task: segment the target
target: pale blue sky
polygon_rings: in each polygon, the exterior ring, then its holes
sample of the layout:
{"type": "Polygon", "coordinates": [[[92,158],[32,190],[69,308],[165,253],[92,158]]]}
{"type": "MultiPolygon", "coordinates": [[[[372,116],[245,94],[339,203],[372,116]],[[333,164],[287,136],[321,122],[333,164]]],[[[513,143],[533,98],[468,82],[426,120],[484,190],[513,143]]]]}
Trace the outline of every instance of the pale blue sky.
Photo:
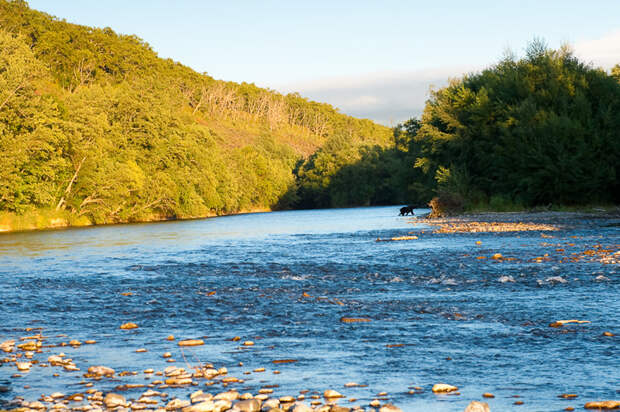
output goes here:
{"type": "Polygon", "coordinates": [[[620,0],[594,1],[551,0],[525,1],[338,1],[301,1],[95,0],[29,0],[31,7],[78,24],[102,27],[108,26],[121,33],[136,34],[145,40],[163,57],[169,57],[220,79],[251,82],[286,92],[295,90],[314,99],[328,102],[353,115],[369,117],[384,123],[403,120],[420,112],[430,83],[440,87],[446,79],[494,63],[508,47],[520,54],[528,41],[535,37],[543,37],[552,48],[567,42],[573,44],[578,54],[596,65],[608,67],[614,62],[620,62],[620,0]]]}

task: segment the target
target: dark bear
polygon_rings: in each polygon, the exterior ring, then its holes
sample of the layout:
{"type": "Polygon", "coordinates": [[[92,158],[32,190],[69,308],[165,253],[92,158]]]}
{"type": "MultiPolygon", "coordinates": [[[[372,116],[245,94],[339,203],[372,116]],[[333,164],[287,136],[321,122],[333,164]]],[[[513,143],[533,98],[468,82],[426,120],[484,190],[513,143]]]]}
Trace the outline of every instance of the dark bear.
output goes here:
{"type": "Polygon", "coordinates": [[[414,215],[414,213],[413,211],[414,207],[412,206],[406,206],[401,208],[400,207],[400,212],[399,216],[406,216],[409,214],[414,215]]]}

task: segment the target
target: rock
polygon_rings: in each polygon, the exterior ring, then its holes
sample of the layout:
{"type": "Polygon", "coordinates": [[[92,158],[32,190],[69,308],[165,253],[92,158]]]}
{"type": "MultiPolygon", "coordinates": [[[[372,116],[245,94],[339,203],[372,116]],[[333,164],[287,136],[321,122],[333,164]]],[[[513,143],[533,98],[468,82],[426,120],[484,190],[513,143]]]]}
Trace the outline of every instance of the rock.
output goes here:
{"type": "Polygon", "coordinates": [[[240,397],[241,400],[246,400],[253,399],[254,397],[251,393],[247,392],[240,395],[240,397]]]}
{"type": "Polygon", "coordinates": [[[264,401],[262,405],[263,410],[268,409],[266,410],[272,409],[279,408],[280,403],[278,399],[273,398],[269,398],[264,401]]]}
{"type": "Polygon", "coordinates": [[[371,322],[371,319],[367,318],[355,318],[345,317],[341,317],[340,320],[341,322],[346,323],[358,323],[371,322]]]}
{"type": "Polygon", "coordinates": [[[126,330],[138,328],[138,325],[134,323],[130,322],[123,324],[120,327],[120,329],[122,329],[126,330]]]}
{"type": "Polygon", "coordinates": [[[108,409],[112,409],[116,407],[125,407],[127,404],[125,397],[119,394],[113,393],[108,393],[103,400],[103,401],[105,405],[108,409]]]}
{"type": "Polygon", "coordinates": [[[283,396],[279,398],[280,403],[291,403],[295,402],[295,398],[292,396],[283,396]]]}
{"type": "Polygon", "coordinates": [[[401,412],[403,411],[399,408],[391,404],[386,404],[379,409],[379,412],[401,412]]]}
{"type": "Polygon", "coordinates": [[[178,342],[178,346],[197,346],[204,345],[204,341],[200,339],[189,339],[185,340],[182,340],[178,342]]]}
{"type": "Polygon", "coordinates": [[[247,341],[243,342],[243,345],[246,346],[253,346],[254,344],[254,342],[252,341],[247,341]]]}
{"type": "Polygon", "coordinates": [[[294,412],[312,412],[312,408],[304,403],[302,402],[296,402],[289,410],[289,411],[294,412]]]}
{"type": "Polygon", "coordinates": [[[351,410],[350,408],[338,405],[331,405],[329,412],[350,412],[351,410]]]}
{"type": "Polygon", "coordinates": [[[213,399],[216,400],[224,400],[233,401],[238,399],[239,398],[239,394],[236,390],[232,390],[230,391],[222,392],[215,395],[213,399]]]}
{"type": "Polygon", "coordinates": [[[572,323],[581,324],[587,323],[591,323],[590,321],[582,320],[570,319],[572,320],[560,320],[550,323],[549,326],[555,328],[563,326],[566,324],[572,323]]]}
{"type": "Polygon", "coordinates": [[[323,396],[327,399],[340,398],[344,397],[343,395],[338,392],[334,390],[329,389],[325,391],[324,392],[323,396]]]}
{"type": "Polygon", "coordinates": [[[499,260],[503,258],[502,254],[501,253],[497,253],[493,255],[492,254],[492,259],[499,260]]]}
{"type": "Polygon", "coordinates": [[[438,383],[440,384],[436,384],[432,387],[432,391],[435,393],[447,393],[455,391],[459,390],[458,389],[458,387],[442,383],[438,383]]]}
{"type": "Polygon", "coordinates": [[[88,374],[99,376],[111,376],[115,374],[115,373],[114,369],[108,367],[102,366],[92,366],[88,368],[88,374]]]}
{"type": "Polygon", "coordinates": [[[9,353],[13,351],[15,343],[15,341],[13,340],[8,340],[1,343],[0,344],[0,350],[4,351],[5,353],[9,353]]]}
{"type": "Polygon", "coordinates": [[[369,405],[373,407],[378,407],[382,404],[381,403],[378,399],[373,399],[373,400],[369,402],[369,405]]]}
{"type": "Polygon", "coordinates": [[[603,331],[603,336],[610,337],[616,336],[611,332],[605,331],[604,333],[603,331]]]}
{"type": "Polygon", "coordinates": [[[32,363],[28,362],[17,362],[16,365],[18,370],[21,371],[29,371],[32,365],[32,363]]]}
{"type": "Polygon", "coordinates": [[[200,402],[190,406],[184,407],[181,412],[211,412],[213,411],[215,406],[212,400],[206,400],[201,402],[200,402]]]}
{"type": "Polygon", "coordinates": [[[488,404],[486,402],[472,401],[466,408],[464,412],[490,412],[490,408],[488,404]]]}
{"type": "Polygon", "coordinates": [[[231,408],[232,404],[232,402],[228,400],[224,399],[219,399],[221,400],[217,400],[214,404],[213,412],[220,412],[225,411],[231,408]]]}
{"type": "Polygon", "coordinates": [[[175,410],[184,408],[190,406],[190,402],[186,400],[182,400],[177,398],[172,400],[166,405],[165,409],[168,410],[175,410]]]}
{"type": "Polygon", "coordinates": [[[589,402],[585,404],[584,408],[587,409],[619,409],[620,407],[620,401],[615,401],[610,400],[606,401],[601,401],[589,402]]]}
{"type": "Polygon", "coordinates": [[[175,339],[174,335],[169,335],[166,339],[166,340],[171,341],[173,341],[175,339]]]}
{"type": "Polygon", "coordinates": [[[242,400],[235,403],[235,407],[241,411],[244,412],[256,412],[260,411],[260,403],[258,400],[254,399],[248,399],[246,400],[242,400]]]}
{"type": "Polygon", "coordinates": [[[484,398],[495,398],[495,396],[493,394],[489,393],[483,393],[482,396],[484,398]]]}

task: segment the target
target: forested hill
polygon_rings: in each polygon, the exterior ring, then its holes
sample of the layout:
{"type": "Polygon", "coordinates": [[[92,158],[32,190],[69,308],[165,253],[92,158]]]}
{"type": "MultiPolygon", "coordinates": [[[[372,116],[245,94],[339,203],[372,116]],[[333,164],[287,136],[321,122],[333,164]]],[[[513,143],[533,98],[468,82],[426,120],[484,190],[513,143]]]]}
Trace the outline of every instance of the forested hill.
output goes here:
{"type": "Polygon", "coordinates": [[[101,29],[72,24],[32,9],[22,0],[0,0],[0,211],[6,218],[34,214],[42,221],[51,216],[74,224],[119,222],[232,213],[243,210],[286,207],[300,203],[295,176],[309,156],[325,145],[345,147],[347,155],[341,163],[353,163],[360,159],[364,147],[388,147],[392,142],[390,129],[367,120],[356,119],[342,114],[329,105],[310,101],[296,94],[284,95],[245,83],[240,84],[216,80],[171,60],[159,58],[147,43],[135,36],[118,34],[108,28],[101,29]]]}

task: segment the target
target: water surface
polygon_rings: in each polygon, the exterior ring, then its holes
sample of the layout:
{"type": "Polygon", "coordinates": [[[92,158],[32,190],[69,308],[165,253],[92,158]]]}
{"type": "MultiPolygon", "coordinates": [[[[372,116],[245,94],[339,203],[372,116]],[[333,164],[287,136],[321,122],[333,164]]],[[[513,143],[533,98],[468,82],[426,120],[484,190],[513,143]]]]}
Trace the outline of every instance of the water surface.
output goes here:
{"type": "MultiPolygon", "coordinates": [[[[585,259],[575,262],[562,262],[560,257],[582,252],[598,244],[618,250],[620,232],[617,227],[604,227],[605,221],[571,221],[549,239],[540,232],[503,233],[433,234],[425,224],[412,225],[410,219],[397,216],[398,207],[365,208],[282,212],[232,216],[200,220],[8,234],[0,235],[0,341],[30,334],[24,329],[41,327],[51,343],[96,339],[99,343],[78,348],[44,348],[45,356],[63,351],[74,360],[82,372],[61,372],[60,378],[50,376],[58,369],[34,367],[20,378],[10,378],[17,370],[10,364],[0,366],[0,385],[8,383],[10,391],[0,395],[4,401],[19,395],[31,400],[58,390],[67,394],[84,390],[78,383],[89,365],[102,364],[118,370],[140,371],[150,367],[161,370],[169,365],[160,355],[172,351],[177,366],[209,362],[247,381],[235,387],[255,393],[264,384],[277,384],[275,395],[295,394],[304,389],[322,391],[331,387],[365,405],[380,392],[387,391],[389,400],[407,411],[462,411],[471,400],[480,400],[484,391],[496,395],[488,401],[494,411],[515,409],[516,394],[527,411],[559,411],[568,406],[581,407],[588,400],[619,398],[620,383],[620,311],[618,266],[585,259]],[[172,333],[178,338],[205,338],[206,345],[182,351],[164,338],[172,333]],[[439,381],[459,386],[459,396],[436,396],[429,389],[439,381]],[[554,329],[547,325],[558,319],[586,319],[593,323],[554,329]],[[407,235],[411,231],[420,239],[400,242],[375,242],[379,238],[407,235]],[[373,320],[367,323],[342,323],[341,317],[363,317],[373,320]],[[131,321],[140,325],[139,330],[119,331],[119,324],[131,321]],[[496,252],[518,260],[499,262],[487,258],[496,252]],[[246,349],[230,339],[237,336],[256,344],[246,349]],[[569,401],[557,398],[562,393],[579,393],[578,400],[569,401]],[[369,386],[362,388],[343,388],[344,383],[353,381],[369,386]],[[531,259],[548,253],[552,259],[537,264],[531,259]],[[273,365],[277,359],[296,359],[295,363],[273,365]],[[423,387],[423,393],[408,393],[413,386],[423,387]],[[264,366],[267,372],[242,374],[264,366]],[[604,330],[616,333],[614,337],[602,337],[604,330]],[[134,353],[137,348],[148,348],[147,353],[134,353]]],[[[126,382],[146,383],[143,373],[132,377],[96,382],[96,388],[106,391],[126,382]]],[[[198,388],[169,389],[170,394],[186,394],[198,388]]],[[[139,389],[125,393],[130,399],[143,391],[139,389]]],[[[222,387],[199,388],[216,392],[222,387]]]]}

